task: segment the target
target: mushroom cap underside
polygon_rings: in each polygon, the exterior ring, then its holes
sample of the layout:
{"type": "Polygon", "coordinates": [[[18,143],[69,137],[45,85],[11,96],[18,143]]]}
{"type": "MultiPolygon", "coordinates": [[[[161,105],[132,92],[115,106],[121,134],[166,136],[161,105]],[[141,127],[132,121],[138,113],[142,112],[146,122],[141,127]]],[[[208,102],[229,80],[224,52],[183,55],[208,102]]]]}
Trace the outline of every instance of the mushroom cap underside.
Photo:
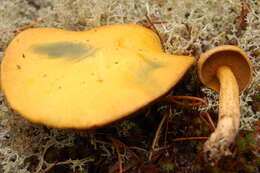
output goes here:
{"type": "Polygon", "coordinates": [[[85,129],[98,127],[125,117],[142,108],[166,93],[177,83],[186,71],[194,62],[194,58],[186,56],[175,56],[163,53],[159,40],[156,34],[150,30],[137,25],[125,24],[119,25],[110,25],[97,28],[87,31],[77,32],[51,28],[45,28],[31,29],[23,32],[14,38],[6,50],[1,66],[1,81],[2,89],[11,107],[18,112],[24,117],[34,122],[60,128],[68,128],[85,129]]]}
{"type": "Polygon", "coordinates": [[[250,62],[248,57],[244,51],[239,48],[235,46],[227,45],[223,45],[214,48],[208,51],[201,56],[198,62],[198,74],[200,79],[204,85],[217,91],[219,91],[219,89],[220,85],[216,75],[217,71],[220,66],[226,66],[230,67],[236,78],[239,88],[240,92],[244,90],[249,84],[251,80],[252,76],[252,66],[250,62]]]}

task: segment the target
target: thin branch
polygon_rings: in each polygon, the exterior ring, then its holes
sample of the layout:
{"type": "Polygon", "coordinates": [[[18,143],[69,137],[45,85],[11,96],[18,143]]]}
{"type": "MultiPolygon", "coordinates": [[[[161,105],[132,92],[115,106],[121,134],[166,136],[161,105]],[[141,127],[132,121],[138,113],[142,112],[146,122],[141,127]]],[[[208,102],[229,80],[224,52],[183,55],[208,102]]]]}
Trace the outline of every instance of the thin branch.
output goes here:
{"type": "Polygon", "coordinates": [[[209,113],[207,112],[202,113],[206,116],[210,124],[215,131],[216,127],[209,113]]]}
{"type": "Polygon", "coordinates": [[[184,138],[176,138],[172,140],[175,141],[180,141],[193,140],[206,140],[209,138],[207,137],[186,137],[184,138]]]}
{"type": "Polygon", "coordinates": [[[163,117],[160,122],[156,131],[153,141],[152,140],[151,151],[149,153],[148,159],[149,161],[153,158],[152,157],[154,150],[159,138],[162,126],[167,118],[168,116],[168,115],[166,112],[163,116],[163,117]]]}
{"type": "Polygon", "coordinates": [[[163,45],[163,40],[160,34],[154,25],[154,24],[148,16],[149,15],[145,15],[146,18],[148,23],[150,24],[150,26],[155,33],[157,34],[160,40],[160,42],[162,46],[163,50],[165,50],[164,43],[163,45]]]}
{"type": "Polygon", "coordinates": [[[31,28],[40,23],[43,22],[43,21],[46,17],[42,18],[36,20],[38,21],[35,21],[35,22],[21,27],[13,31],[14,33],[18,33],[27,29],[31,28]]]}
{"type": "Polygon", "coordinates": [[[169,97],[165,97],[163,100],[167,101],[180,105],[184,106],[193,107],[199,106],[206,103],[207,102],[203,99],[198,97],[188,96],[167,96],[169,97]],[[191,103],[185,103],[177,101],[177,100],[181,100],[179,99],[186,100],[198,101],[199,102],[191,103]]]}

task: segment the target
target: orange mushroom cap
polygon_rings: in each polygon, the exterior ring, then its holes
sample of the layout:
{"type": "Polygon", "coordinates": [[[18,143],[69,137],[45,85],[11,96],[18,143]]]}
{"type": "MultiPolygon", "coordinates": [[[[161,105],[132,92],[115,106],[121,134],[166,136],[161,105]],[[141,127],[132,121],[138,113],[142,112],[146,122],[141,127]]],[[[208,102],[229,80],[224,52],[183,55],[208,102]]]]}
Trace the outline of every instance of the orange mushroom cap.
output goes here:
{"type": "Polygon", "coordinates": [[[250,82],[252,78],[252,67],[251,62],[250,62],[248,57],[244,51],[237,47],[229,45],[223,45],[214,48],[208,51],[201,56],[198,62],[198,71],[199,77],[203,84],[210,88],[215,89],[213,90],[219,91],[219,87],[220,87],[219,81],[216,76],[217,71],[219,67],[225,65],[225,66],[229,66],[234,74],[238,83],[239,88],[240,92],[247,87],[250,82]]]}
{"type": "Polygon", "coordinates": [[[193,63],[195,59],[192,57],[171,55],[164,53],[161,47],[159,38],[155,33],[148,29],[137,25],[127,24],[119,24],[100,27],[87,31],[77,32],[51,28],[45,28],[31,29],[23,32],[14,38],[6,50],[1,66],[1,79],[2,89],[11,107],[26,118],[34,122],[60,128],[70,128],[85,129],[97,127],[125,117],[147,105],[165,94],[179,81],[186,71],[193,63]]]}

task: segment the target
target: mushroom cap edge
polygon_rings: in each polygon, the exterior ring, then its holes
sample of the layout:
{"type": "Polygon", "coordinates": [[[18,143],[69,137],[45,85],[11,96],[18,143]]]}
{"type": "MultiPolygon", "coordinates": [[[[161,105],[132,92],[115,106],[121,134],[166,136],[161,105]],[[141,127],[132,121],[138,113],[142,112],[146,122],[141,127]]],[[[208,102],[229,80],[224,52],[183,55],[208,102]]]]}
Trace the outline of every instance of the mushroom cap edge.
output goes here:
{"type": "Polygon", "coordinates": [[[234,74],[237,80],[239,88],[239,91],[242,92],[250,83],[252,79],[252,65],[246,53],[241,49],[235,46],[229,45],[221,45],[223,46],[218,46],[208,51],[201,55],[200,59],[198,61],[198,75],[202,83],[208,87],[215,90],[215,91],[219,91],[219,85],[220,85],[218,80],[216,74],[218,67],[225,65],[225,66],[229,66],[234,74]]]}

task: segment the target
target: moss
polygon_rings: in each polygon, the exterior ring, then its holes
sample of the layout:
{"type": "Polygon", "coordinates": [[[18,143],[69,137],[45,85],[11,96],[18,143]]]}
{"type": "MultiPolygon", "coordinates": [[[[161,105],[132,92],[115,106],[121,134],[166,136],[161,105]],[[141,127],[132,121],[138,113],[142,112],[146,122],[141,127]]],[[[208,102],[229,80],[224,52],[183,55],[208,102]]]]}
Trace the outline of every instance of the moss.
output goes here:
{"type": "Polygon", "coordinates": [[[162,162],[161,165],[162,169],[167,172],[170,172],[174,170],[174,164],[166,161],[167,162],[162,162]]]}

